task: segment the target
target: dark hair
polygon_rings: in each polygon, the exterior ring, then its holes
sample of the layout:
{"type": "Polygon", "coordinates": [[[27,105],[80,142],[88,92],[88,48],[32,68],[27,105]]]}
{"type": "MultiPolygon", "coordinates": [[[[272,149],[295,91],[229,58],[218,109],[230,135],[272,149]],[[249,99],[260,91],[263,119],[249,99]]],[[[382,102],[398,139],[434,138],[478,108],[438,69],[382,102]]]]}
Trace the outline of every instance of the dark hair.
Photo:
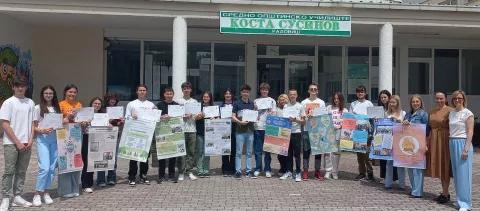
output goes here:
{"type": "Polygon", "coordinates": [[[264,82],[262,82],[259,86],[259,90],[264,89],[270,90],[270,85],[268,83],[264,82]]]}
{"type": "Polygon", "coordinates": [[[66,92],[71,89],[73,88],[77,90],[78,93],[78,87],[76,85],[72,84],[67,84],[64,89],[63,96],[64,101],[66,97],[66,92]]]}
{"type": "Polygon", "coordinates": [[[251,87],[247,84],[245,84],[241,87],[240,91],[245,91],[243,90],[250,91],[251,91],[251,87]]]}
{"type": "Polygon", "coordinates": [[[210,106],[214,105],[213,104],[213,97],[211,92],[207,90],[208,91],[204,91],[202,94],[202,98],[201,101],[203,106],[203,97],[206,93],[210,98],[210,100],[207,105],[210,106]]]}
{"type": "Polygon", "coordinates": [[[181,88],[183,89],[189,87],[187,88],[192,88],[192,84],[189,82],[184,82],[181,84],[181,88]]]}
{"type": "MultiPolygon", "coordinates": [[[[229,88],[228,87],[225,91],[224,89],[223,96],[225,98],[225,95],[227,92],[231,92],[230,93],[232,96],[232,103],[234,100],[234,96],[235,96],[233,91],[229,88]]],[[[224,98],[224,102],[225,100],[224,98]]]]}
{"type": "Polygon", "coordinates": [[[335,92],[332,97],[331,102],[334,107],[335,105],[334,100],[335,96],[337,96],[339,100],[339,112],[342,113],[343,113],[343,111],[345,107],[345,99],[342,93],[340,92],[335,92]]]}
{"type": "Polygon", "coordinates": [[[310,83],[308,87],[312,86],[316,86],[318,89],[318,84],[317,84],[313,82],[311,84],[310,83]]]}
{"type": "Polygon", "coordinates": [[[389,98],[393,95],[387,90],[382,90],[379,92],[378,99],[378,106],[383,106],[386,111],[388,108],[388,101],[386,104],[382,104],[384,103],[381,101],[381,95],[383,94],[387,95],[389,99],[391,99],[389,98]]]}
{"type": "Polygon", "coordinates": [[[106,107],[110,106],[108,105],[110,100],[113,100],[111,99],[115,100],[115,107],[118,104],[119,100],[119,98],[117,94],[112,93],[110,94],[105,94],[103,99],[105,103],[104,104],[105,108],[106,107]]]}
{"type": "Polygon", "coordinates": [[[40,92],[40,105],[39,103],[40,111],[40,116],[43,117],[45,113],[49,113],[47,105],[48,104],[43,95],[43,92],[48,89],[51,89],[53,92],[53,96],[52,100],[51,105],[56,113],[60,113],[60,108],[58,100],[56,91],[52,85],[47,85],[43,87],[42,88],[40,92]]]}
{"type": "Polygon", "coordinates": [[[288,91],[288,92],[293,91],[298,92],[297,89],[293,88],[290,88],[288,91]]]}
{"type": "Polygon", "coordinates": [[[146,89],[147,91],[148,89],[148,87],[144,84],[139,84],[138,86],[137,84],[136,91],[138,91],[138,89],[142,87],[146,89]]]}
{"type": "Polygon", "coordinates": [[[101,103],[101,107],[99,111],[101,113],[105,112],[104,111],[103,109],[104,107],[104,101],[99,97],[95,97],[90,101],[89,106],[92,106],[93,102],[97,100],[99,100],[101,103]]]}
{"type": "Polygon", "coordinates": [[[164,98],[165,93],[170,92],[174,93],[174,91],[171,87],[168,87],[164,88],[164,89],[162,93],[162,99],[165,100],[165,96],[164,98]]]}
{"type": "Polygon", "coordinates": [[[436,91],[434,94],[434,96],[438,94],[443,94],[445,98],[445,105],[447,105],[448,106],[449,104],[448,100],[447,95],[445,92],[441,91],[436,91]]]}
{"type": "Polygon", "coordinates": [[[28,85],[26,81],[24,80],[20,80],[22,79],[15,78],[13,82],[13,87],[26,87],[28,85]]]}
{"type": "Polygon", "coordinates": [[[366,88],[364,85],[359,85],[356,89],[356,93],[360,92],[364,92],[365,94],[365,100],[368,100],[368,96],[366,88]]]}

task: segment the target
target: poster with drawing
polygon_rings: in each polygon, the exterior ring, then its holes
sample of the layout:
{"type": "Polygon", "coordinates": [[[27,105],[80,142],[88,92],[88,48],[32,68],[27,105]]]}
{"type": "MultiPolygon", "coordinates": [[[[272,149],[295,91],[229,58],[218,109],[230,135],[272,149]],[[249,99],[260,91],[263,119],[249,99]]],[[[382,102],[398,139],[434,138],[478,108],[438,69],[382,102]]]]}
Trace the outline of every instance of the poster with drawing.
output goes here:
{"type": "Polygon", "coordinates": [[[370,126],[367,115],[363,115],[348,113],[344,113],[343,116],[342,127],[340,137],[340,150],[353,152],[366,153],[367,151],[368,134],[368,130],[370,126]]]}
{"type": "Polygon", "coordinates": [[[155,130],[156,122],[147,120],[141,120],[127,119],[124,126],[119,144],[118,157],[125,159],[138,161],[141,162],[146,162],[148,158],[153,137],[153,134],[155,130]]]}
{"type": "Polygon", "coordinates": [[[157,159],[159,160],[169,158],[182,156],[186,155],[186,151],[185,138],[183,130],[183,117],[173,117],[167,120],[163,120],[157,123],[155,130],[155,137],[157,153],[157,159]]]}
{"type": "Polygon", "coordinates": [[[288,150],[290,142],[291,129],[292,125],[288,118],[268,115],[266,120],[265,133],[264,144],[263,149],[264,151],[286,156],[288,155],[288,150]]]}
{"type": "Polygon", "coordinates": [[[71,172],[80,171],[83,169],[83,163],[81,154],[82,142],[82,132],[80,124],[76,123],[72,123],[70,124],[66,124],[64,128],[56,130],[58,156],[57,160],[58,164],[59,174],[67,173],[71,172]]]}
{"type": "Polygon", "coordinates": [[[393,121],[388,118],[383,118],[378,120],[375,126],[375,134],[374,134],[369,157],[372,159],[389,160],[393,159],[392,155],[393,139],[393,121]]]}
{"type": "Polygon", "coordinates": [[[410,125],[395,124],[393,128],[393,165],[397,167],[402,167],[420,169],[426,169],[426,125],[424,124],[415,124],[411,123],[410,125]]]}
{"type": "Polygon", "coordinates": [[[231,119],[230,118],[226,119],[205,119],[205,156],[213,156],[230,155],[231,151],[231,119]]]}
{"type": "Polygon", "coordinates": [[[338,152],[338,143],[336,140],[336,136],[331,115],[327,114],[322,114],[324,115],[316,116],[312,117],[307,120],[307,125],[309,138],[310,142],[312,156],[313,155],[323,154],[333,152],[338,152]]]}
{"type": "Polygon", "coordinates": [[[118,134],[118,127],[90,127],[88,130],[88,158],[87,171],[90,172],[112,170],[115,168],[116,154],[116,149],[118,134]]]}

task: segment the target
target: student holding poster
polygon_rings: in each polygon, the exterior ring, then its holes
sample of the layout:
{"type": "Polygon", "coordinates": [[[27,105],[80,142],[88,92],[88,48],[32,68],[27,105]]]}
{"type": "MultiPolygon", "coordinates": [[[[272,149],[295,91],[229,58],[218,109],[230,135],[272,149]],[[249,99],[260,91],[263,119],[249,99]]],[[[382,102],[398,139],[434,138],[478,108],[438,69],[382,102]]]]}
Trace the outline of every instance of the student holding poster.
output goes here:
{"type": "MultiPolygon", "coordinates": [[[[373,107],[373,104],[367,99],[366,86],[361,85],[356,88],[356,94],[357,100],[351,103],[349,110],[349,112],[356,114],[367,115],[367,107],[373,107]]],[[[368,152],[366,153],[357,153],[357,159],[359,171],[359,175],[355,176],[355,180],[360,180],[366,178],[371,181],[373,181],[374,177],[372,163],[368,156],[368,152]]],[[[367,150],[370,146],[370,139],[367,144],[367,150]]]]}
{"type": "Polygon", "coordinates": [[[450,137],[449,146],[452,165],[452,169],[458,205],[460,209],[458,211],[466,211],[472,209],[472,173],[473,151],[472,140],[474,128],[474,115],[470,110],[466,108],[467,103],[466,94],[462,91],[459,90],[452,93],[452,103],[455,109],[449,113],[449,127],[450,137]]]}
{"type": "MultiPolygon", "coordinates": [[[[72,84],[68,84],[64,89],[64,94],[63,101],[59,102],[60,109],[63,115],[64,123],[74,123],[75,112],[74,110],[82,107],[82,105],[77,99],[78,88],[72,84]]],[[[79,196],[80,181],[81,171],[76,171],[67,173],[59,174],[58,179],[58,194],[63,197],[68,198],[75,197],[79,196]]]]}
{"type": "MultiPolygon", "coordinates": [[[[147,100],[147,86],[143,84],[139,84],[136,89],[137,99],[128,103],[126,109],[125,117],[126,119],[130,118],[137,119],[137,114],[135,113],[135,109],[152,109],[156,108],[154,104],[147,100]]],[[[130,160],[129,165],[129,169],[128,173],[129,177],[129,186],[136,186],[136,179],[138,168],[138,162],[134,160],[130,160]]],[[[140,176],[139,174],[140,183],[147,184],[151,184],[147,177],[148,169],[148,157],[146,162],[140,162],[140,176]]]]}
{"type": "MultiPolygon", "coordinates": [[[[314,83],[310,84],[308,89],[309,97],[301,102],[302,107],[304,112],[303,114],[304,118],[306,117],[305,121],[306,121],[313,116],[313,110],[317,108],[325,108],[325,102],[317,97],[319,91],[318,89],[318,85],[314,83]]],[[[302,136],[303,154],[303,167],[302,180],[309,180],[308,168],[309,170],[309,162],[311,151],[309,136],[305,126],[302,136]]],[[[324,180],[324,178],[320,171],[321,163],[321,155],[315,155],[315,178],[319,180],[324,180]]]]}
{"type": "MultiPolygon", "coordinates": [[[[288,155],[286,156],[285,156],[278,154],[277,157],[278,160],[280,165],[280,168],[278,172],[279,173],[281,178],[283,177],[285,179],[290,178],[292,175],[291,171],[287,171],[289,170],[287,167],[287,159],[288,155]],[[282,176],[286,175],[285,176],[285,177],[282,176]]],[[[276,116],[283,117],[283,110],[285,107],[285,105],[289,103],[288,101],[288,97],[286,94],[282,94],[278,96],[277,101],[276,116]]]]}
{"type": "MultiPolygon", "coordinates": [[[[196,143],[196,130],[195,119],[197,114],[186,113],[184,116],[184,130],[186,146],[186,150],[187,156],[177,158],[178,162],[180,162],[182,166],[180,169],[178,180],[183,182],[184,178],[184,174],[188,174],[189,177],[192,181],[197,179],[193,172],[194,167],[197,163],[195,151],[196,143]]],[[[192,84],[189,82],[184,82],[181,86],[183,97],[175,100],[179,105],[184,106],[189,103],[199,103],[195,99],[191,97],[192,88],[192,84]]]]}
{"type": "Polygon", "coordinates": [[[262,82],[259,87],[260,94],[260,98],[255,99],[254,104],[255,104],[255,108],[258,112],[258,120],[255,124],[254,141],[254,148],[256,168],[254,174],[257,178],[263,169],[265,172],[265,177],[269,178],[272,176],[271,171],[271,153],[263,151],[263,147],[265,134],[265,128],[266,120],[267,116],[276,112],[276,101],[272,98],[268,96],[270,87],[268,83],[262,82]],[[264,168],[262,168],[262,163],[264,164],[264,168]],[[264,156],[261,155],[264,154],[264,156]]]}
{"type": "MultiPolygon", "coordinates": [[[[411,123],[428,124],[428,113],[423,110],[423,102],[422,98],[418,95],[413,95],[410,99],[410,112],[406,114],[405,119],[403,123],[407,125],[411,123]]],[[[412,198],[421,198],[423,194],[424,169],[407,168],[411,186],[412,186],[411,195],[412,198]]],[[[428,149],[424,150],[428,152],[428,149]]],[[[425,133],[428,134],[428,131],[425,133]]]]}
{"type": "Polygon", "coordinates": [[[244,145],[246,150],[246,178],[257,178],[251,171],[251,165],[253,142],[253,132],[254,130],[253,123],[242,120],[242,110],[254,110],[254,104],[249,98],[251,89],[249,85],[245,84],[240,90],[241,98],[234,103],[232,112],[232,122],[235,122],[237,126],[236,131],[236,143],[235,166],[235,173],[234,177],[241,180],[242,174],[241,166],[242,167],[241,161],[244,145]]]}
{"type": "MultiPolygon", "coordinates": [[[[349,112],[345,107],[345,102],[343,94],[339,92],[333,94],[331,105],[327,106],[327,110],[332,117],[333,125],[335,129],[336,140],[339,145],[341,129],[343,118],[342,120],[343,113],[349,112]]],[[[340,160],[341,152],[333,152],[325,155],[325,169],[326,171],[325,178],[330,178],[330,175],[334,180],[338,179],[338,169],[340,160]]]]}
{"type": "MultiPolygon", "coordinates": [[[[196,126],[197,134],[196,151],[198,158],[196,165],[197,167],[197,174],[200,178],[209,177],[209,169],[210,157],[205,155],[205,119],[204,121],[205,114],[202,112],[196,116],[196,126]]],[[[213,99],[211,91],[204,91],[202,95],[202,100],[201,105],[202,111],[204,107],[213,105],[213,99]]]]}
{"type": "MultiPolygon", "coordinates": [[[[400,97],[397,95],[393,95],[390,99],[388,105],[388,109],[386,113],[386,117],[392,119],[393,121],[394,122],[399,123],[403,122],[406,112],[402,110],[401,105],[400,97]]],[[[392,186],[394,178],[394,173],[393,160],[388,160],[387,162],[386,160],[385,184],[385,188],[388,190],[392,189],[392,186]]],[[[400,189],[404,189],[405,185],[405,168],[403,167],[395,167],[397,170],[398,180],[398,184],[400,189]]]]}
{"type": "MultiPolygon", "coordinates": [[[[222,172],[223,176],[234,175],[235,171],[235,167],[236,139],[235,140],[236,136],[235,137],[236,131],[235,132],[236,126],[236,124],[232,122],[231,127],[231,151],[230,155],[223,155],[222,158],[222,172]]],[[[224,100],[221,105],[220,108],[230,107],[233,108],[233,96],[234,96],[233,92],[229,89],[228,89],[224,91],[224,100]]],[[[227,118],[231,118],[231,116],[227,118]]]]}
{"type": "MultiPolygon", "coordinates": [[[[391,93],[387,90],[382,90],[379,92],[377,104],[379,106],[383,106],[385,113],[388,109],[388,106],[391,95],[391,93]]],[[[380,178],[385,178],[386,170],[386,160],[380,160],[380,178]]],[[[398,180],[397,168],[395,166],[393,169],[393,179],[394,181],[398,180]]]]}
{"type": "Polygon", "coordinates": [[[53,201],[49,194],[45,190],[51,187],[55,178],[55,171],[57,163],[57,142],[55,130],[56,128],[43,128],[39,126],[46,114],[53,113],[60,113],[60,109],[56,92],[52,85],[47,85],[42,88],[40,94],[40,103],[35,108],[35,115],[36,127],[35,127],[37,147],[38,171],[36,189],[32,204],[35,206],[42,206],[42,194],[45,204],[52,204],[53,201]]]}

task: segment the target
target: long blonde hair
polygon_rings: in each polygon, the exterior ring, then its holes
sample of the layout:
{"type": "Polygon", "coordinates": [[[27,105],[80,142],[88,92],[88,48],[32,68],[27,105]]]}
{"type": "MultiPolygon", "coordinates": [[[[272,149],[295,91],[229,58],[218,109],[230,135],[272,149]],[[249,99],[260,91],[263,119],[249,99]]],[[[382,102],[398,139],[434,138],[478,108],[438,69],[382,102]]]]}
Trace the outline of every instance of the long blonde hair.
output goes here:
{"type": "Polygon", "coordinates": [[[392,114],[397,115],[401,115],[402,111],[401,106],[401,101],[399,96],[397,95],[392,95],[389,100],[389,101],[391,100],[395,100],[397,104],[397,106],[396,110],[393,110],[390,105],[390,101],[388,104],[387,114],[390,115],[392,114]]]}

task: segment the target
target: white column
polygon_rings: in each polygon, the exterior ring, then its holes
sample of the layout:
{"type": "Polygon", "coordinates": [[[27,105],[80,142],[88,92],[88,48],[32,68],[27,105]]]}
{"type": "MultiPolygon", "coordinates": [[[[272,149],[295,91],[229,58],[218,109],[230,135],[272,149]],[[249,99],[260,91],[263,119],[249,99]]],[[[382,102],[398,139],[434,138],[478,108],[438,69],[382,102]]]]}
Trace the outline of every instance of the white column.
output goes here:
{"type": "Polygon", "coordinates": [[[175,93],[176,99],[182,96],[181,84],[187,81],[187,24],[185,19],[181,16],[177,16],[173,21],[172,54],[172,87],[175,93]]]}
{"type": "Polygon", "coordinates": [[[389,23],[385,23],[382,27],[380,31],[379,52],[379,90],[387,90],[392,92],[393,81],[392,78],[392,70],[393,62],[392,64],[393,34],[393,26],[389,23]]]}

